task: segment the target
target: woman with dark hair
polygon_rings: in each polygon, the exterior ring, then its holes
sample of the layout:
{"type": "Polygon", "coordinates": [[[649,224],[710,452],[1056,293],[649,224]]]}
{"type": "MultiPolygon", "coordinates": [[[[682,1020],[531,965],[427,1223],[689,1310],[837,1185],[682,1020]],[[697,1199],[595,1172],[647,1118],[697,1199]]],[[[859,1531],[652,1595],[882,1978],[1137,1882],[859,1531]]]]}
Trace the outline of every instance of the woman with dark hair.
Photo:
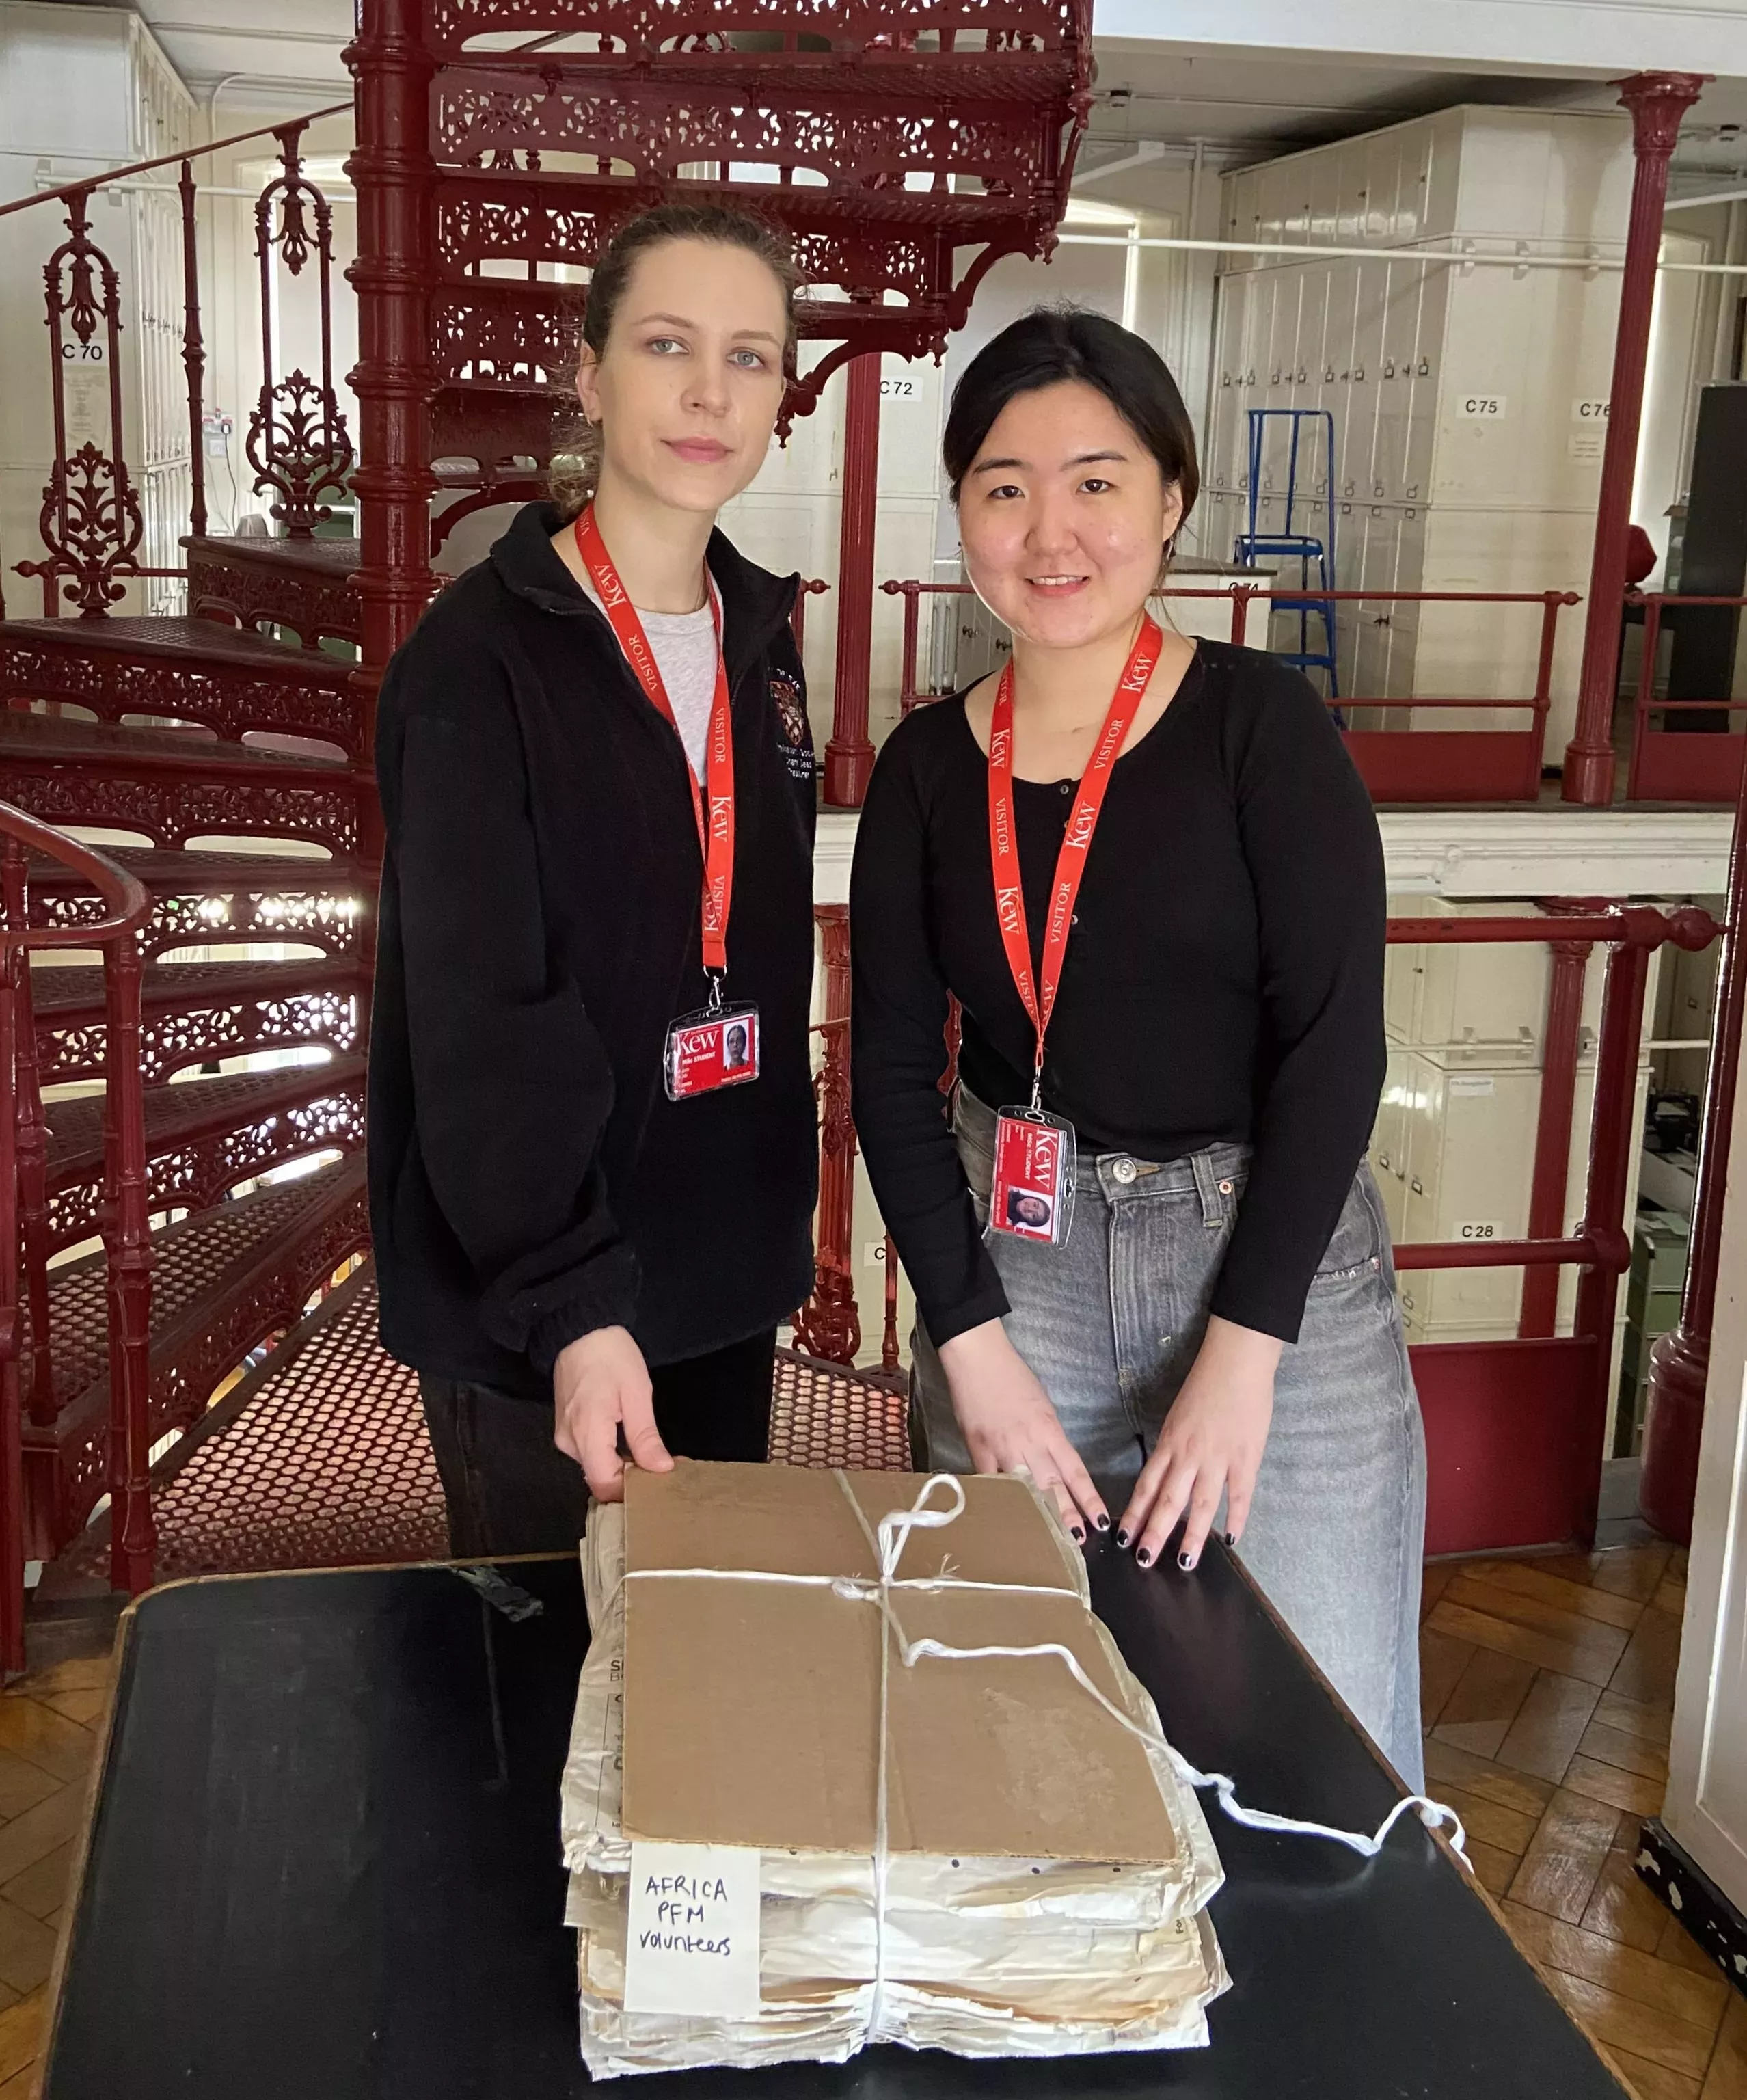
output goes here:
{"type": "Polygon", "coordinates": [[[1150,1564],[1180,1521],[1178,1567],[1192,1571],[1223,1507],[1222,1532],[1410,1786],[1421,1784],[1416,1639],[1424,1502],[1423,1449],[1380,1203],[1363,1160],[1383,1078],[1383,863],[1373,810],[1321,702],[1301,673],[1259,653],[1163,631],[1147,608],[1198,487],[1193,432],[1169,371],[1143,340],[1093,313],[1043,310],[1014,322],[974,358],[955,388],[943,444],[969,580],[1013,637],[1009,666],[960,695],[915,712],[890,735],[877,761],[858,830],[852,890],[854,1114],[876,1195],[917,1295],[914,1399],[930,1466],[1030,1472],[1078,1534],[1110,1526],[1102,1489],[1123,1496],[1116,1540],[1150,1564]],[[937,1092],[950,994],[964,1009],[950,1129],[937,1092]]]}
{"type": "Polygon", "coordinates": [[[485,561],[448,589],[387,668],[379,701],[377,762],[386,832],[369,1079],[370,1195],[385,1346],[417,1370],[458,1555],[573,1546],[589,1497],[620,1493],[624,1456],[660,1470],[673,1454],[757,1460],[765,1457],[775,1328],[809,1291],[816,1134],[809,1059],[814,765],[789,617],[797,587],[741,558],[714,523],[765,461],[793,356],[793,264],[770,227],[725,210],[668,206],[621,228],[592,275],[576,384],[587,424],[580,457],[554,478],[559,502],[525,506],[485,561]]]}

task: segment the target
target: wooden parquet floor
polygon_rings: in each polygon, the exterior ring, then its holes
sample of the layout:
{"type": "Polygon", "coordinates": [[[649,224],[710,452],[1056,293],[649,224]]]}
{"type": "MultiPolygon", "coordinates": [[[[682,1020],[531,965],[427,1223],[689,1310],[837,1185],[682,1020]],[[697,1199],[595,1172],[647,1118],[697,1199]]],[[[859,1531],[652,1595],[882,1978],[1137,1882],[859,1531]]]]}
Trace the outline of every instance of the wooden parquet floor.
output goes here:
{"type": "Polygon", "coordinates": [[[1585,1555],[1435,1564],[1426,1569],[1422,1629],[1423,1701],[1429,1792],[1458,1809],[1468,1827],[1470,1857],[1519,1943],[1569,2010],[1604,2048],[1640,2100],[1747,2100],[1747,2004],[1631,1870],[1639,1824],[1661,1807],[1684,1593],[1685,1555],[1662,1543],[1644,1543],[1585,1555]]]}
{"type": "MultiPolygon", "coordinates": [[[[1661,1804],[1683,1595],[1684,1557],[1663,1544],[1639,1544],[1588,1555],[1436,1564],[1426,1569],[1422,1640],[1428,1788],[1463,1814],[1472,1860],[1523,1950],[1608,2054],[1640,2100],[1747,2100],[1747,2004],[1630,1870],[1639,1824],[1661,1804]]],[[[110,1674],[105,1657],[56,1662],[0,1696],[0,2100],[32,2100],[38,2076],[50,1973],[110,1674]]]]}

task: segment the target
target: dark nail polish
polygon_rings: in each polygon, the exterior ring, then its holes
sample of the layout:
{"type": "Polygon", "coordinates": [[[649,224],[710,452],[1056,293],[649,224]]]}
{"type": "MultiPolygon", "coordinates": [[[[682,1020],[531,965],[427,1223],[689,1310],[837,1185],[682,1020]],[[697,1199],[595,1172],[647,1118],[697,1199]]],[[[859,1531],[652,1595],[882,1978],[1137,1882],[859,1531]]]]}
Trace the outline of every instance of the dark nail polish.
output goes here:
{"type": "Polygon", "coordinates": [[[1106,1514],[1101,1513],[1096,1520],[1096,1529],[1101,1533],[1107,1533],[1110,1528],[1110,1520],[1106,1514]]]}
{"type": "Polygon", "coordinates": [[[1179,1554],[1177,1564],[1183,1572],[1192,1572],[1196,1564],[1194,1556],[1186,1551],[1179,1554]]]}
{"type": "Polygon", "coordinates": [[[1229,1549],[1235,1546],[1235,1536],[1232,1532],[1227,1531],[1223,1535],[1223,1542],[1229,1549]]]}
{"type": "Polygon", "coordinates": [[[1085,1541],[1085,1533],[1079,1525],[1070,1526],[1070,1534],[1076,1542],[1083,1544],[1085,1541]]]}
{"type": "Polygon", "coordinates": [[[1142,1548],[1137,1551],[1136,1556],[1137,1564],[1143,1568],[1150,1564],[1152,1555],[1147,1549],[1142,1548]]]}
{"type": "Polygon", "coordinates": [[[1129,1543],[1129,1536],[1125,1529],[1118,1529],[1116,1533],[1116,1542],[1118,1547],[1126,1547],[1129,1543]]]}

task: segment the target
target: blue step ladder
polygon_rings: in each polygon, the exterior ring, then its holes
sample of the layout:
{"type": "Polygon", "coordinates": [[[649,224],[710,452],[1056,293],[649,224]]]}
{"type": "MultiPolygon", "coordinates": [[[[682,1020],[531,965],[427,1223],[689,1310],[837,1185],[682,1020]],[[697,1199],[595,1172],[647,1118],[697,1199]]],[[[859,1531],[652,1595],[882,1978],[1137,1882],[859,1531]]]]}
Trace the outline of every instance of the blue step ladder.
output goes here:
{"type": "Polygon", "coordinates": [[[1332,411],[1319,408],[1260,408],[1249,409],[1248,529],[1235,540],[1235,560],[1246,567],[1267,556],[1298,560],[1300,589],[1306,594],[1295,605],[1281,608],[1288,618],[1295,609],[1299,627],[1298,650],[1278,652],[1282,661],[1305,669],[1321,668],[1327,672],[1329,699],[1338,699],[1335,603],[1324,593],[1335,590],[1335,427],[1332,411]],[[1283,529],[1265,533],[1260,527],[1264,457],[1269,419],[1284,419],[1290,426],[1283,529]],[[1323,444],[1325,499],[1299,492],[1300,458],[1304,457],[1307,477],[1316,448],[1314,435],[1304,432],[1306,424],[1320,425],[1323,444]],[[1322,647],[1312,649],[1312,619],[1321,621],[1322,647]],[[1317,531],[1299,530],[1301,502],[1303,524],[1317,531]]]}

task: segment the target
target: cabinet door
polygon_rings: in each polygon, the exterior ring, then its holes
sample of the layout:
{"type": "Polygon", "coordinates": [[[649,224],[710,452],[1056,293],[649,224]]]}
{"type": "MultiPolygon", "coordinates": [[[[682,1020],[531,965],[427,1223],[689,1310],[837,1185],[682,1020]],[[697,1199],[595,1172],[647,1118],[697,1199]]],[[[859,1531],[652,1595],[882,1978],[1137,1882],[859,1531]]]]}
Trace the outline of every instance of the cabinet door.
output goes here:
{"type": "Polygon", "coordinates": [[[1411,1053],[1392,1048],[1389,1053],[1387,1074],[1367,1155],[1383,1202],[1392,1241],[1402,1238],[1405,1219],[1406,1118],[1405,1101],[1410,1082],[1411,1053]]]}
{"type": "Polygon", "coordinates": [[[1363,242],[1382,245],[1395,239],[1397,193],[1401,174],[1402,148],[1400,134],[1392,130],[1378,133],[1365,141],[1365,205],[1363,242]]]}
{"type": "MultiPolygon", "coordinates": [[[[1418,1040],[1427,1045],[1470,1048],[1489,1065],[1513,1064],[1538,1065],[1544,1037],[1549,976],[1548,951],[1539,942],[1438,945],[1427,948],[1418,1040]]],[[[1485,913],[1507,914],[1508,907],[1493,904],[1484,907],[1485,913]]],[[[1457,915],[1474,915],[1477,906],[1457,915]]],[[[1508,915],[1533,916],[1532,913],[1509,912],[1508,915]]]]}

